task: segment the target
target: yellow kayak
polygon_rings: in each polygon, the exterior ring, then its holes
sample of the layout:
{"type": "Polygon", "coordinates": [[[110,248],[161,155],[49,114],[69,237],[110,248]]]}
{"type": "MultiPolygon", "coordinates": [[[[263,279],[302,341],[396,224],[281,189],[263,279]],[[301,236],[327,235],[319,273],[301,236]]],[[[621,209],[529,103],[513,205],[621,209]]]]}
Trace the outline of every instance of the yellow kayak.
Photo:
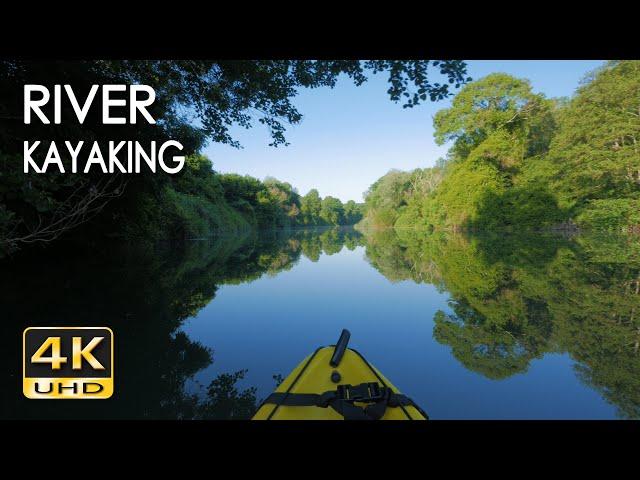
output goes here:
{"type": "Polygon", "coordinates": [[[349,331],[344,329],[336,346],[321,347],[302,361],[278,387],[275,392],[265,399],[254,416],[253,420],[427,420],[427,414],[409,398],[404,395],[359,353],[347,347],[350,336],[349,331]]]}

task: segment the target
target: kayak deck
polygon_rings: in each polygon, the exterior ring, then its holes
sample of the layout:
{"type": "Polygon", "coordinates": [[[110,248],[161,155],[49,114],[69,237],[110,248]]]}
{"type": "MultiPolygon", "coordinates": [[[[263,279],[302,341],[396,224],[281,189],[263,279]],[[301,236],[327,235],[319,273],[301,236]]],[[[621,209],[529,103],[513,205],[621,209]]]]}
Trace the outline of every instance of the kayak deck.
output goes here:
{"type": "MultiPolygon", "coordinates": [[[[396,394],[400,394],[399,390],[374,367],[370,364],[355,350],[346,348],[338,365],[334,367],[330,363],[334,354],[335,346],[329,346],[320,348],[303,360],[278,387],[274,392],[282,394],[321,394],[325,392],[334,391],[341,385],[350,385],[354,386],[369,383],[376,383],[382,387],[386,387],[396,394]]],[[[325,408],[317,406],[294,406],[270,403],[263,403],[254,416],[253,420],[344,420],[343,416],[332,408],[325,408]]],[[[413,405],[399,405],[394,407],[387,407],[381,420],[427,420],[426,415],[413,405]]],[[[354,405],[361,407],[367,404],[355,401],[354,405]]]]}

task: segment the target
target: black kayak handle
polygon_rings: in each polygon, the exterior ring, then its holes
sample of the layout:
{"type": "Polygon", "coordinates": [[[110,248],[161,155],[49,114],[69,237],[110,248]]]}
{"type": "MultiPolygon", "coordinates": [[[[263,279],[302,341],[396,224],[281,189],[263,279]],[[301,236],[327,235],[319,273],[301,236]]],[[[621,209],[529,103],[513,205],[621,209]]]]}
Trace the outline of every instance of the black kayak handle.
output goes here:
{"type": "Polygon", "coordinates": [[[342,359],[346,350],[350,337],[350,333],[347,329],[343,329],[339,339],[335,346],[334,352],[329,363],[333,367],[337,367],[342,359]]]}

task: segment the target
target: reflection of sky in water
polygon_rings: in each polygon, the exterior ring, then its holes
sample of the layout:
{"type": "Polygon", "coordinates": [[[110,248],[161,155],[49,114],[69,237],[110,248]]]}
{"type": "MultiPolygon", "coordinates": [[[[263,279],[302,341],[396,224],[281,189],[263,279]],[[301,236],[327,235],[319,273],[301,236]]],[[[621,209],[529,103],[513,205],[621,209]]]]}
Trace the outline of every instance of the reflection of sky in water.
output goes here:
{"type": "MultiPolygon", "coordinates": [[[[452,355],[450,347],[438,343],[433,337],[433,316],[438,309],[451,314],[447,293],[439,293],[434,286],[406,281],[392,283],[367,263],[363,246],[353,251],[343,248],[339,254],[328,256],[323,254],[316,264],[303,256],[292,269],[245,284],[221,286],[212,302],[200,311],[197,316],[186,321],[182,329],[192,339],[214,349],[213,364],[196,375],[195,380],[206,386],[217,374],[248,369],[248,374],[238,387],[257,386],[259,399],[264,397],[275,388],[274,374],[287,375],[307,355],[319,346],[334,343],[343,327],[352,332],[350,345],[360,351],[402,391],[422,406],[434,419],[499,418],[614,418],[616,409],[604,401],[598,393],[581,383],[574,373],[572,360],[565,354],[545,354],[543,358],[532,360],[527,371],[499,381],[489,379],[468,370],[452,355]]],[[[196,387],[191,381],[187,387],[193,392],[196,387]]]]}

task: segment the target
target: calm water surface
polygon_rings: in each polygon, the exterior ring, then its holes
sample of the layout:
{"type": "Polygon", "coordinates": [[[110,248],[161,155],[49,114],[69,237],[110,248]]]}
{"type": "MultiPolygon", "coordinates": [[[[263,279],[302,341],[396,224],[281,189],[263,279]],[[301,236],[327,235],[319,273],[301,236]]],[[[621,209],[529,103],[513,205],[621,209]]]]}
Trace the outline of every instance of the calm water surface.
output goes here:
{"type": "MultiPolygon", "coordinates": [[[[15,401],[17,381],[10,370],[5,371],[3,417],[198,418],[245,418],[303,358],[320,345],[334,343],[343,327],[352,331],[351,344],[435,419],[596,419],[640,417],[640,245],[637,238],[610,236],[464,236],[388,230],[363,234],[351,229],[332,229],[242,237],[190,244],[186,249],[134,252],[110,258],[9,265],[4,274],[5,341],[27,325],[67,323],[112,325],[116,336],[116,397],[104,402],[85,402],[71,410],[64,402],[15,401]]],[[[13,345],[7,355],[17,357],[19,352],[13,345]]]]}

